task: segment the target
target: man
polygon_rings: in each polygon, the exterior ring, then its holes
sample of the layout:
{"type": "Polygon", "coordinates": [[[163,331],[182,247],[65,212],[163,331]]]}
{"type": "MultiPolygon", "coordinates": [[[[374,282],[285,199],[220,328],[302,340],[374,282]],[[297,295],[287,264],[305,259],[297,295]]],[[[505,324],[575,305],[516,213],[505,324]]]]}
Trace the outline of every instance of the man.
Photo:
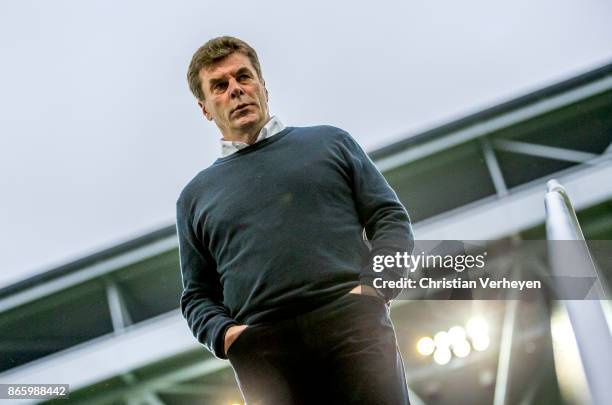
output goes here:
{"type": "Polygon", "coordinates": [[[369,261],[375,251],[412,250],[413,240],[408,214],[391,188],[360,147],[345,131],[329,126],[298,128],[286,127],[268,112],[268,94],[256,53],[247,43],[233,37],[221,37],[210,40],[194,53],[188,72],[188,82],[204,116],[221,130],[222,156],[188,183],[177,200],[177,220],[183,287],[180,307],[195,337],[217,357],[230,360],[243,395],[248,404],[408,404],[408,398],[403,367],[389,315],[388,301],[400,291],[374,289],[373,278],[393,279],[403,276],[394,269],[374,274],[369,261]],[[361,237],[364,230],[372,246],[371,252],[361,237]]]}

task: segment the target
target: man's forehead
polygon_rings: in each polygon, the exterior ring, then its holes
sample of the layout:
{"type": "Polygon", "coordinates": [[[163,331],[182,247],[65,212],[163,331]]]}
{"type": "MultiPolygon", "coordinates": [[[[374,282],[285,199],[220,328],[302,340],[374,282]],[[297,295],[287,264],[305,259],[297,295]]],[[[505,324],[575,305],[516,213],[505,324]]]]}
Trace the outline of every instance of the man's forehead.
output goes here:
{"type": "Polygon", "coordinates": [[[226,76],[227,75],[235,73],[241,70],[246,69],[254,73],[256,72],[247,56],[238,53],[234,53],[208,66],[203,68],[199,72],[200,77],[204,79],[205,78],[209,80],[226,76]]]}

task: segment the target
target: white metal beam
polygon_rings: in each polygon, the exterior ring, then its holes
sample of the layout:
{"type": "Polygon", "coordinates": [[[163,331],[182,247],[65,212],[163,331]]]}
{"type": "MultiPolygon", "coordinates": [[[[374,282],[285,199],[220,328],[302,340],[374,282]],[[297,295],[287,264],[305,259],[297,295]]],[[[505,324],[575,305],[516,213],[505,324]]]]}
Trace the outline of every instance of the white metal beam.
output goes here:
{"type": "Polygon", "coordinates": [[[508,194],[508,190],[500,167],[494,151],[488,138],[486,137],[481,138],[481,143],[482,149],[487,167],[495,188],[498,196],[503,197],[508,194]]]}
{"type": "Polygon", "coordinates": [[[115,333],[122,333],[126,327],[132,324],[132,319],[126,306],[121,292],[118,285],[107,277],[105,279],[105,287],[108,304],[112,322],[115,333]]]}
{"type": "Polygon", "coordinates": [[[505,405],[507,401],[509,381],[510,382],[511,357],[513,345],[516,315],[518,306],[520,301],[515,299],[505,301],[506,308],[502,328],[498,365],[494,395],[494,405],[505,405]]]}
{"type": "Polygon", "coordinates": [[[509,152],[564,161],[582,163],[588,162],[598,157],[599,155],[585,152],[561,148],[504,139],[497,139],[492,141],[494,147],[499,150],[509,152]]]}

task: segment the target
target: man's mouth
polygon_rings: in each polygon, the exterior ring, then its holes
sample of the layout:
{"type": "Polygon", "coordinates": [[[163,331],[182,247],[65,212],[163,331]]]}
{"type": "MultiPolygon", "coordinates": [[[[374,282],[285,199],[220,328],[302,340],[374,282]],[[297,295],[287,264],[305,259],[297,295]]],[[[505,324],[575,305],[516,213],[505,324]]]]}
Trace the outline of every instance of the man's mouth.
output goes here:
{"type": "Polygon", "coordinates": [[[247,107],[253,104],[251,103],[242,103],[244,104],[240,104],[232,111],[232,115],[233,114],[240,111],[246,107],[247,107]]]}

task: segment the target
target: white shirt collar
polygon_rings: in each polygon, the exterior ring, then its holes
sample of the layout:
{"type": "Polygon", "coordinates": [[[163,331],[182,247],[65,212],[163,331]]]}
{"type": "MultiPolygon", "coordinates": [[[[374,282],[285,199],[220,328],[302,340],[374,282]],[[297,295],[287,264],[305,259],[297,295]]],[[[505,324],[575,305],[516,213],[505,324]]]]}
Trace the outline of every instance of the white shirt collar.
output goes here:
{"type": "MultiPolygon", "coordinates": [[[[282,123],[276,116],[272,116],[259,133],[255,143],[272,136],[277,134],[286,128],[282,123]]],[[[244,142],[236,141],[227,141],[222,138],[220,139],[221,147],[221,152],[223,157],[228,156],[250,145],[244,142]]]]}

